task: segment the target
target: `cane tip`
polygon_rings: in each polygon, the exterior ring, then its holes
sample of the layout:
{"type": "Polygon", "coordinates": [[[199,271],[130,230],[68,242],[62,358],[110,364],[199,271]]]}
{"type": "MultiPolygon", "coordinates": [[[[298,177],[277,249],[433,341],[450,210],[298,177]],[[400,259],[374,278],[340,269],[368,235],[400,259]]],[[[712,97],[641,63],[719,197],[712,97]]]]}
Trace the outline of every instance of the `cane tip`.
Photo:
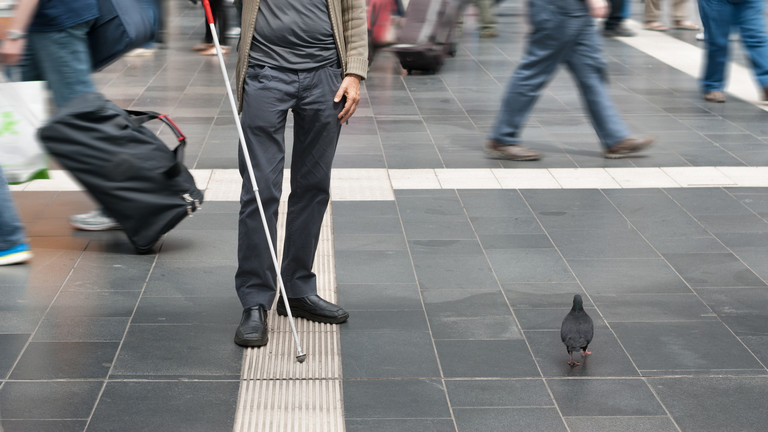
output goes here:
{"type": "Polygon", "coordinates": [[[296,357],[296,360],[300,363],[304,363],[307,357],[307,354],[301,354],[296,357]]]}

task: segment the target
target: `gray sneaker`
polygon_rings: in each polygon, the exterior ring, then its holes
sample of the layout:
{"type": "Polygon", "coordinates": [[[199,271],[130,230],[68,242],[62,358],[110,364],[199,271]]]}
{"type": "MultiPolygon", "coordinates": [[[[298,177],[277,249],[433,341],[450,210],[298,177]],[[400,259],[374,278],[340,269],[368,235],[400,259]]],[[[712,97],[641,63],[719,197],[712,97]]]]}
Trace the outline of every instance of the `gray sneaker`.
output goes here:
{"type": "Polygon", "coordinates": [[[520,145],[503,145],[490,139],[485,146],[485,151],[491,158],[498,159],[503,159],[517,161],[532,161],[540,159],[541,153],[537,151],[529,149],[520,145]]]}
{"type": "Polygon", "coordinates": [[[96,210],[92,212],[84,214],[74,215],[70,217],[70,225],[79,230],[90,231],[96,231],[117,230],[122,229],[119,223],[112,218],[108,216],[101,210],[96,210]]]}
{"type": "Polygon", "coordinates": [[[703,99],[708,102],[717,103],[723,103],[726,101],[726,97],[724,93],[721,91],[713,91],[706,93],[703,95],[703,99]]]}
{"type": "Polygon", "coordinates": [[[604,151],[604,157],[608,159],[616,159],[633,156],[634,154],[643,150],[652,144],[655,138],[650,137],[639,137],[631,136],[608,148],[604,151]]]}

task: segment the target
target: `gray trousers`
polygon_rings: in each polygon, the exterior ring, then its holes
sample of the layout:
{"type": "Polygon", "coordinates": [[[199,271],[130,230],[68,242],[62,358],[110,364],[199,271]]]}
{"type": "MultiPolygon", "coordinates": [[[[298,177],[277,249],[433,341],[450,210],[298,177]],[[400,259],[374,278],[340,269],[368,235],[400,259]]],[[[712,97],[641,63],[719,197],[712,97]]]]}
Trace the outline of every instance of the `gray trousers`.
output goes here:
{"type": "MultiPolygon", "coordinates": [[[[342,81],[341,68],[332,67],[301,71],[282,69],[250,64],[245,80],[241,121],[246,142],[269,227],[269,233],[276,247],[276,228],[285,161],[285,129],[288,110],[292,111],[294,120],[294,137],[291,165],[291,192],[289,196],[281,273],[288,297],[302,297],[317,294],[316,277],[312,269],[323,217],[329,201],[331,168],[341,127],[337,116],[341,111],[345,102],[334,103],[333,99],[342,81]]],[[[239,150],[239,169],[243,180],[240,201],[238,244],[238,267],[235,278],[237,293],[244,308],[261,305],[266,309],[271,309],[277,290],[276,275],[243,152],[239,150]]]]}

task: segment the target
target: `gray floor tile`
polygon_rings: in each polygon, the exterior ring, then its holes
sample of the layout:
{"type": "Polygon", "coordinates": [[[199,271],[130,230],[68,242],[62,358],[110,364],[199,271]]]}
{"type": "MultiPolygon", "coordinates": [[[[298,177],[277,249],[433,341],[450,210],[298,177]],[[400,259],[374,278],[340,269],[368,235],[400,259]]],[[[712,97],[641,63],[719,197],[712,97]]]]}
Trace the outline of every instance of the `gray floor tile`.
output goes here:
{"type": "Polygon", "coordinates": [[[511,315],[503,316],[463,317],[431,317],[429,321],[432,335],[435,340],[444,339],[510,339],[518,340],[523,338],[522,333],[511,315]]]}
{"type": "Polygon", "coordinates": [[[723,324],[717,321],[696,322],[617,323],[612,327],[638,368],[645,375],[680,373],[714,373],[718,370],[728,370],[732,373],[768,373],[723,324]]]}
{"type": "Polygon", "coordinates": [[[406,250],[407,246],[402,232],[397,234],[366,234],[354,235],[334,234],[334,248],[338,251],[379,251],[406,250]]]}
{"type": "Polygon", "coordinates": [[[341,337],[341,344],[344,354],[342,358],[342,366],[345,378],[436,378],[440,375],[431,338],[427,332],[400,331],[396,332],[351,332],[343,331],[341,337]]]}
{"type": "Polygon", "coordinates": [[[41,379],[48,380],[102,378],[106,378],[110,370],[119,346],[117,342],[32,342],[27,347],[11,373],[10,379],[25,380],[41,379]]]}
{"type": "Polygon", "coordinates": [[[764,402],[768,396],[768,380],[764,377],[703,377],[701,378],[677,378],[649,379],[649,383],[682,431],[693,431],[710,432],[730,430],[749,431],[763,431],[768,418],[768,412],[764,408],[764,402]]]}
{"type": "Polygon", "coordinates": [[[338,283],[343,284],[372,283],[415,283],[411,260],[406,251],[341,251],[337,250],[335,254],[337,266],[336,278],[338,283]]]}
{"type": "Polygon", "coordinates": [[[30,334],[0,334],[0,380],[7,378],[14,364],[26,345],[30,337],[30,334]]]}
{"type": "Polygon", "coordinates": [[[741,340],[746,346],[760,362],[764,365],[768,365],[768,336],[745,336],[740,338],[741,340]]]}
{"type": "Polygon", "coordinates": [[[2,333],[33,333],[46,310],[56,294],[59,287],[45,286],[9,286],[0,288],[0,328],[2,333]]]}
{"type": "Polygon", "coordinates": [[[92,431],[139,432],[159,431],[231,431],[234,425],[236,403],[239,384],[236,380],[232,382],[112,382],[107,385],[94,413],[88,429],[92,431]]]}
{"type": "Polygon", "coordinates": [[[746,215],[732,215],[708,215],[698,216],[697,219],[706,229],[717,235],[721,233],[763,233],[768,231],[768,224],[765,220],[754,214],[746,215]]]}
{"type": "Polygon", "coordinates": [[[158,257],[158,261],[175,260],[203,260],[212,258],[218,260],[223,260],[236,263],[236,247],[232,246],[236,244],[237,232],[233,230],[208,230],[186,230],[172,231],[167,234],[162,245],[161,252],[158,257]]]}
{"type": "Polygon", "coordinates": [[[421,289],[432,290],[460,289],[475,290],[488,290],[499,286],[490,271],[488,260],[483,256],[420,255],[413,257],[416,275],[421,289]]]}
{"type": "MultiPolygon", "coordinates": [[[[474,229],[478,234],[485,247],[494,248],[504,248],[499,245],[503,245],[510,247],[516,244],[518,248],[522,246],[521,241],[532,242],[534,235],[543,235],[545,232],[542,228],[538,220],[532,215],[514,215],[506,217],[471,216],[470,220],[474,229]],[[495,240],[489,245],[489,237],[495,237],[495,240]],[[527,239],[523,238],[522,235],[529,235],[527,239]]],[[[539,238],[537,242],[533,243],[530,247],[552,247],[551,240],[539,238]]]]}
{"type": "Polygon", "coordinates": [[[568,263],[579,281],[590,294],[614,294],[669,293],[691,293],[690,289],[680,277],[664,260],[658,259],[597,259],[591,260],[569,259],[568,263]]]}
{"type": "Polygon", "coordinates": [[[738,205],[738,201],[730,194],[725,190],[721,188],[704,188],[700,189],[669,189],[665,191],[687,211],[695,217],[706,215],[747,215],[751,212],[745,207],[738,205]]]}
{"type": "Polygon", "coordinates": [[[237,297],[233,294],[229,297],[143,297],[137,307],[132,320],[132,324],[216,324],[231,325],[237,323],[243,309],[237,297]]]}
{"type": "Polygon", "coordinates": [[[661,416],[665,415],[665,410],[642,379],[614,379],[610,380],[590,379],[552,379],[547,382],[558,406],[563,416],[567,417],[574,416],[661,416]]]}
{"type": "Polygon", "coordinates": [[[690,253],[686,254],[665,254],[664,257],[686,282],[693,287],[759,287],[767,285],[759,278],[734,255],[725,253],[690,253]]]}
{"type": "Polygon", "coordinates": [[[763,288],[701,288],[696,291],[705,303],[711,307],[720,319],[738,336],[768,336],[768,292],[763,288]]]}
{"type": "Polygon", "coordinates": [[[544,432],[567,431],[562,419],[555,408],[454,408],[454,414],[459,431],[511,431],[516,432],[533,431],[544,432]]]}
{"type": "Polygon", "coordinates": [[[548,377],[631,377],[640,375],[617,338],[607,329],[598,327],[595,331],[593,342],[589,345],[589,351],[593,353],[583,360],[580,353],[574,353],[574,359],[582,363],[580,366],[573,367],[567,364],[569,359],[567,351],[560,338],[560,330],[540,331],[526,331],[525,336],[543,376],[548,377]]]}
{"type": "Polygon", "coordinates": [[[462,190],[458,191],[461,201],[470,217],[474,216],[489,217],[509,217],[521,215],[531,215],[531,212],[518,191],[506,190],[462,190]]]}
{"type": "Polygon", "coordinates": [[[717,319],[710,309],[693,293],[686,294],[624,294],[604,295],[600,294],[591,296],[608,322],[640,322],[663,321],[689,321],[710,320],[717,319]]]}
{"type": "Polygon", "coordinates": [[[340,304],[348,311],[357,310],[423,310],[417,284],[338,284],[337,289],[340,304]]]}
{"type": "Polygon", "coordinates": [[[393,331],[398,332],[402,331],[425,332],[429,331],[425,315],[424,310],[390,310],[384,311],[368,310],[364,312],[365,320],[351,320],[344,325],[344,332],[388,332],[393,331]]]}
{"type": "Polygon", "coordinates": [[[470,223],[465,216],[444,216],[442,217],[428,220],[424,219],[410,220],[403,218],[403,224],[406,236],[409,240],[422,239],[467,239],[472,240],[476,238],[475,233],[470,223]]]}
{"type": "Polygon", "coordinates": [[[215,296],[231,297],[235,294],[234,277],[237,267],[235,261],[223,261],[216,259],[187,260],[159,261],[150,275],[143,296],[177,297],[198,296],[206,297],[215,296]]]}
{"type": "Polygon", "coordinates": [[[520,192],[535,213],[545,212],[556,212],[585,211],[615,213],[616,210],[608,199],[598,190],[525,190],[520,192]]]}
{"type": "Polygon", "coordinates": [[[447,380],[446,385],[451,403],[453,408],[526,407],[555,407],[543,380],[524,379],[520,380],[476,380],[447,380]]]}
{"type": "Polygon", "coordinates": [[[530,352],[525,342],[521,340],[437,340],[435,343],[443,372],[445,377],[456,378],[505,378],[538,377],[539,374],[530,352]]]}
{"type": "Polygon", "coordinates": [[[4,432],[84,432],[87,422],[86,420],[2,420],[1,422],[4,432]]]}
{"type": "Polygon", "coordinates": [[[136,304],[139,298],[140,291],[63,291],[58,296],[47,313],[46,318],[53,319],[79,317],[130,317],[133,313],[136,304]]]}
{"type": "Polygon", "coordinates": [[[450,412],[446,399],[445,390],[440,381],[430,380],[347,380],[343,381],[345,398],[344,410],[347,421],[362,419],[450,419],[450,412]]]}
{"type": "Polygon", "coordinates": [[[203,377],[211,379],[237,379],[240,374],[243,350],[231,342],[237,323],[237,316],[233,316],[233,325],[131,325],[116,360],[112,373],[116,376],[136,378],[165,377],[203,377]]]}
{"type": "Polygon", "coordinates": [[[559,253],[553,249],[530,248],[528,249],[502,250],[488,250],[487,254],[497,278],[502,283],[573,282],[575,278],[559,253]]]}
{"type": "Polygon", "coordinates": [[[444,257],[448,259],[455,257],[467,257],[476,258],[484,256],[482,249],[476,240],[469,240],[449,239],[447,240],[437,239],[431,240],[412,240],[408,242],[409,249],[415,260],[432,257],[444,257]]]}
{"type": "Polygon", "coordinates": [[[577,258],[581,259],[590,258],[615,259],[651,259],[660,257],[636,230],[624,228],[610,229],[576,230],[572,228],[567,230],[557,229],[548,229],[547,231],[555,245],[566,259],[577,258]]]}
{"type": "Polygon", "coordinates": [[[674,422],[668,416],[644,417],[634,417],[566,417],[565,420],[571,432],[603,432],[622,431],[645,432],[676,432],[678,430],[674,422]]]}
{"type": "Polygon", "coordinates": [[[43,319],[35,334],[33,341],[38,342],[121,342],[130,321],[130,317],[68,317],[70,318],[43,319]]]}
{"type": "Polygon", "coordinates": [[[561,211],[539,212],[535,215],[546,230],[555,230],[572,229],[575,227],[586,230],[619,230],[627,227],[627,220],[618,212],[600,212],[579,210],[581,211],[561,211]]]}
{"type": "Polygon", "coordinates": [[[447,418],[445,419],[349,419],[346,422],[346,432],[410,432],[414,431],[429,432],[455,432],[455,426],[452,419],[447,418]]]}
{"type": "Polygon", "coordinates": [[[73,270],[71,275],[64,286],[64,290],[73,291],[79,291],[92,290],[96,291],[113,290],[120,290],[137,291],[142,289],[151,268],[152,262],[131,262],[131,256],[119,256],[126,259],[125,263],[119,264],[107,262],[94,262],[94,260],[86,261],[81,260],[73,270]]]}
{"type": "Polygon", "coordinates": [[[34,382],[6,382],[0,389],[0,412],[3,416],[3,420],[87,420],[90,416],[98,395],[103,386],[103,382],[97,381],[38,381],[34,382]]]}
{"type": "Polygon", "coordinates": [[[565,282],[563,283],[506,283],[502,284],[502,288],[505,295],[510,304],[515,310],[529,308],[562,308],[567,309],[572,303],[573,294],[584,294],[579,284],[575,282],[565,282]]]}
{"type": "Polygon", "coordinates": [[[487,316],[511,316],[511,312],[502,295],[498,290],[482,291],[474,291],[463,289],[453,290],[423,290],[422,295],[427,313],[430,318],[481,318],[487,316]]]}

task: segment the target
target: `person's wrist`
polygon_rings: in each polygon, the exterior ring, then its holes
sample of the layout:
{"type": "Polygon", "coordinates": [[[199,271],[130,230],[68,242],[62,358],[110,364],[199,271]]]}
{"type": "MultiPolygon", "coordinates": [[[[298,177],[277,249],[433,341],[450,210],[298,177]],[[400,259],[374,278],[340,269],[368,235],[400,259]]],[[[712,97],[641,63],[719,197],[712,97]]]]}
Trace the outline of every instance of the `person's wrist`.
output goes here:
{"type": "Polygon", "coordinates": [[[10,29],[5,31],[4,38],[2,38],[6,41],[14,41],[24,39],[28,36],[25,32],[18,30],[10,29]]]}

